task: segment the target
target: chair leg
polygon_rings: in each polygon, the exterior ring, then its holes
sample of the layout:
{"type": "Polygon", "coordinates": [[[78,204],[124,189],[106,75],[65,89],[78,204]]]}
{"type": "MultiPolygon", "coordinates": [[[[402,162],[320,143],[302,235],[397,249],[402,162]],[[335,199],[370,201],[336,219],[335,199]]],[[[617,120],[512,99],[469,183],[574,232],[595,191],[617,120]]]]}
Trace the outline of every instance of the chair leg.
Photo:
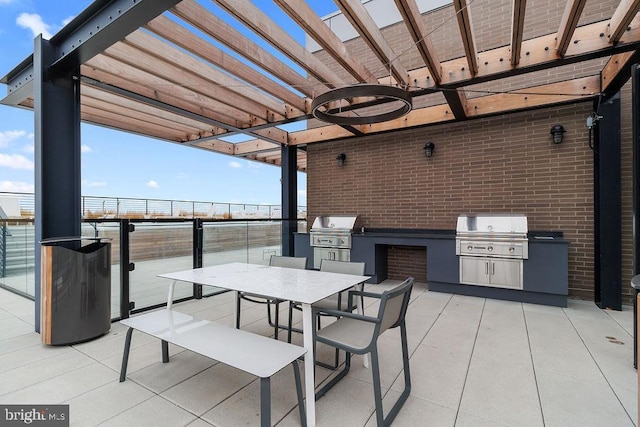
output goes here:
{"type": "Polygon", "coordinates": [[[292,331],[293,325],[292,327],[293,317],[293,302],[289,301],[288,316],[288,321],[287,342],[291,344],[292,338],[292,331]]]}
{"type": "Polygon", "coordinates": [[[128,360],[133,329],[134,328],[129,328],[126,335],[122,361],[120,377],[120,382],[124,382],[126,378],[127,367],[128,365],[128,360]]]}
{"type": "Polygon", "coordinates": [[[297,360],[294,360],[292,363],[296,385],[297,396],[298,400],[299,412],[302,426],[305,427],[307,426],[306,419],[306,411],[303,394],[301,377],[299,367],[297,360]]]}
{"type": "Polygon", "coordinates": [[[343,369],[333,378],[319,390],[317,391],[315,396],[316,400],[323,396],[335,385],[343,378],[347,375],[350,369],[351,359],[351,353],[346,352],[345,368],[343,369]]]}
{"type": "Polygon", "coordinates": [[[406,325],[404,321],[398,326],[400,327],[401,335],[403,358],[403,365],[405,386],[401,395],[397,400],[384,421],[386,425],[390,425],[393,421],[399,412],[399,411],[409,396],[411,389],[411,384],[409,360],[408,345],[406,335],[406,325]]]}
{"type": "Polygon", "coordinates": [[[169,355],[168,342],[163,340],[161,341],[162,353],[162,362],[164,363],[168,363],[169,361],[169,355]]]}
{"type": "Polygon", "coordinates": [[[236,317],[235,321],[236,325],[236,329],[240,329],[240,316],[241,304],[241,300],[240,293],[236,291],[236,317]]]}
{"type": "MultiPolygon", "coordinates": [[[[274,301],[275,305],[275,313],[274,317],[275,323],[275,339],[278,340],[279,328],[279,302],[280,301],[276,300],[274,301]]],[[[269,303],[268,306],[270,305],[269,303]]]]}
{"type": "Polygon", "coordinates": [[[371,364],[372,374],[374,393],[374,397],[376,412],[376,419],[378,427],[384,427],[384,417],[382,403],[382,396],[380,380],[379,364],[379,360],[377,350],[377,345],[375,345],[370,354],[371,356],[371,364]]]}

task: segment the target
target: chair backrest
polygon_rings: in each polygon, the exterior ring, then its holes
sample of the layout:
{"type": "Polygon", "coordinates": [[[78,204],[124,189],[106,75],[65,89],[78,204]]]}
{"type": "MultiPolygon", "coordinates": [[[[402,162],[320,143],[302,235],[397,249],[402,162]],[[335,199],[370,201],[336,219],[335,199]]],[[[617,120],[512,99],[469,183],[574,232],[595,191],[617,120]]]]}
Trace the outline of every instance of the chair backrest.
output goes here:
{"type": "Polygon", "coordinates": [[[270,258],[269,266],[273,266],[290,268],[301,269],[306,269],[307,257],[294,257],[273,255],[270,258]]]}
{"type": "Polygon", "coordinates": [[[380,323],[376,335],[378,336],[390,328],[394,328],[400,325],[404,320],[409,302],[410,296],[414,282],[414,278],[410,277],[394,288],[383,292],[381,298],[378,315],[380,323]]]}
{"type": "Polygon", "coordinates": [[[320,271],[347,274],[364,276],[365,266],[365,262],[352,262],[321,259],[320,271]]]}

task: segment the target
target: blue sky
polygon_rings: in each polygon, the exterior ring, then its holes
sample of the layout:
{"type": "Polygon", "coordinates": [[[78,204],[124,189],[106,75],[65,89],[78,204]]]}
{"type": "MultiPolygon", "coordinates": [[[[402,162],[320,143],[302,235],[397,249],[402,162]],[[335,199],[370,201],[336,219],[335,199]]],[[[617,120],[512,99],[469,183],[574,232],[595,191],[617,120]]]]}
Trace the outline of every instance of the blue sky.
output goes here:
{"type": "MultiPolygon", "coordinates": [[[[276,167],[130,134],[90,125],[82,124],[82,195],[109,196],[227,202],[238,202],[254,204],[280,204],[280,169],[276,167]]],[[[47,39],[64,26],[67,22],[90,4],[91,0],[0,0],[0,76],[3,76],[21,61],[33,52],[33,39],[41,32],[47,39]]],[[[34,179],[33,112],[0,105],[0,192],[32,192],[34,179]]],[[[338,10],[331,0],[308,1],[321,17],[338,10]]],[[[280,22],[282,13],[271,0],[253,0],[261,9],[280,22]]],[[[298,173],[298,204],[306,205],[306,174],[298,173]]],[[[304,44],[304,33],[290,21],[286,30],[304,44]]],[[[6,95],[6,86],[0,84],[0,99],[6,95]]]]}

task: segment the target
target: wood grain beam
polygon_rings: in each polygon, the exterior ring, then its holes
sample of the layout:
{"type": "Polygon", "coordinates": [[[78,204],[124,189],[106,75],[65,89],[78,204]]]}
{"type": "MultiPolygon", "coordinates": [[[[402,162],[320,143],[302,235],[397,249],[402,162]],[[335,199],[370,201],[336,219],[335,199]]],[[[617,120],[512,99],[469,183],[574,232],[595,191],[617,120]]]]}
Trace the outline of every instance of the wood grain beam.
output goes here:
{"type": "Polygon", "coordinates": [[[436,85],[440,84],[441,78],[441,68],[440,61],[435,50],[415,0],[395,0],[398,9],[401,14],[414,43],[431,75],[431,77],[436,85]]]}
{"type": "Polygon", "coordinates": [[[524,22],[526,7],[526,0],[513,0],[512,7],[511,43],[511,53],[510,62],[513,67],[517,66],[520,60],[523,37],[524,22]]]}
{"type": "Polygon", "coordinates": [[[407,69],[403,65],[389,44],[385,39],[373,19],[359,0],[335,0],[336,5],[340,8],[344,15],[360,35],[363,40],[374,53],[385,67],[389,71],[396,82],[405,86],[409,84],[407,69]]]}
{"type": "Polygon", "coordinates": [[[349,84],[335,74],[331,69],[300,44],[249,0],[213,0],[222,8],[273,46],[329,88],[340,87],[349,84]]]}
{"type": "MultiPolygon", "coordinates": [[[[595,75],[573,80],[530,87],[503,94],[489,95],[468,100],[466,115],[470,118],[493,115],[589,99],[595,97],[599,94],[599,76],[595,75]]],[[[413,110],[402,118],[386,122],[361,127],[364,133],[369,134],[448,122],[453,121],[454,117],[448,105],[438,105],[413,110]]],[[[349,133],[337,126],[333,125],[289,133],[289,145],[300,145],[346,138],[350,137],[349,133]]]]}
{"type": "Polygon", "coordinates": [[[626,52],[619,54],[613,55],[605,65],[601,73],[601,84],[602,92],[615,93],[626,83],[631,76],[631,66],[635,63],[640,61],[640,50],[635,50],[637,51],[626,52]]]}
{"type": "Polygon", "coordinates": [[[612,44],[617,44],[621,39],[627,28],[640,9],[640,0],[621,0],[618,5],[611,18],[609,28],[609,42],[612,44]]]}
{"type": "Polygon", "coordinates": [[[473,31],[469,6],[469,2],[466,0],[453,0],[453,3],[459,27],[467,62],[471,75],[474,76],[478,73],[478,66],[477,51],[473,31]]]}
{"type": "Polygon", "coordinates": [[[565,8],[556,37],[557,40],[556,49],[557,56],[561,57],[564,56],[569,46],[578,23],[581,14],[586,3],[586,0],[568,0],[566,4],[565,8]]]}
{"type": "Polygon", "coordinates": [[[245,155],[254,153],[258,153],[275,149],[279,151],[281,147],[279,144],[274,144],[270,142],[258,139],[237,143],[235,144],[234,155],[245,155]]]}
{"type": "MultiPolygon", "coordinates": [[[[283,103],[249,85],[245,82],[229,74],[225,73],[190,55],[164,42],[152,35],[140,31],[136,31],[125,38],[126,43],[138,50],[149,54],[161,61],[158,65],[162,73],[163,63],[171,64],[177,69],[183,70],[184,73],[191,74],[210,82],[211,86],[222,88],[249,100],[253,110],[265,112],[267,121],[277,120],[275,116],[285,117],[287,112],[286,107],[283,103]]],[[[220,101],[239,107],[235,100],[224,97],[220,101]]]]}
{"type": "Polygon", "coordinates": [[[314,88],[310,87],[307,79],[257,44],[250,40],[241,33],[200,5],[192,0],[183,0],[170,11],[183,20],[209,36],[213,38],[272,75],[289,85],[294,89],[310,98],[314,97],[314,88]]]}
{"type": "Polygon", "coordinates": [[[183,26],[163,15],[146,24],[146,28],[187,51],[203,59],[254,86],[278,99],[282,100],[287,105],[285,116],[290,118],[300,114],[310,112],[310,101],[300,96],[279,83],[273,80],[220,49],[208,41],[198,36],[183,26]]]}
{"type": "Polygon", "coordinates": [[[337,62],[360,83],[378,83],[377,79],[356,57],[351,54],[346,46],[339,38],[308,5],[304,0],[273,0],[284,11],[337,62]]]}

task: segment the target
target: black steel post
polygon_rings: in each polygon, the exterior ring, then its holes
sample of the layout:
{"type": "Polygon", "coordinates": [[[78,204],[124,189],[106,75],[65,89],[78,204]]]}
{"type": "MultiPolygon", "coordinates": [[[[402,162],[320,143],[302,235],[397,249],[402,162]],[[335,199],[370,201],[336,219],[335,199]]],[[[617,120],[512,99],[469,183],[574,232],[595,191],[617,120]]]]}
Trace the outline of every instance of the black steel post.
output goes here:
{"type": "Polygon", "coordinates": [[[631,71],[632,83],[632,179],[633,204],[632,207],[633,213],[632,236],[633,247],[632,274],[633,279],[631,284],[635,289],[633,302],[634,312],[634,368],[637,368],[638,355],[637,350],[637,309],[637,297],[640,289],[633,284],[639,281],[640,267],[640,122],[640,65],[634,64],[631,71]]]}
{"type": "Polygon", "coordinates": [[[617,310],[622,310],[622,282],[621,207],[621,111],[620,94],[616,93],[605,98],[600,102],[596,101],[597,113],[604,118],[599,120],[595,126],[594,155],[594,301],[601,308],[607,308],[617,310]]]}
{"type": "Polygon", "coordinates": [[[34,241],[35,257],[35,331],[40,333],[40,266],[41,254],[40,243],[43,239],[58,237],[79,237],[81,233],[81,217],[80,116],[80,75],[78,63],[70,64],[69,71],[63,74],[51,70],[51,65],[57,53],[56,47],[40,36],[35,38],[34,53],[34,102],[35,214],[35,237],[34,241]]]}
{"type": "Polygon", "coordinates": [[[130,301],[130,277],[129,273],[133,268],[133,264],[130,263],[130,240],[129,235],[134,229],[133,224],[130,224],[130,220],[126,219],[121,219],[119,224],[120,226],[119,232],[120,248],[120,315],[121,319],[129,318],[130,311],[133,307],[130,301]]]}
{"type": "MultiPolygon", "coordinates": [[[[203,264],[203,222],[201,218],[194,218],[193,223],[193,246],[192,250],[193,254],[193,268],[202,268],[203,264]]],[[[198,299],[202,299],[202,285],[197,284],[193,283],[193,294],[194,298],[198,299]]]]}
{"type": "Polygon", "coordinates": [[[281,149],[282,193],[282,255],[287,256],[294,256],[294,234],[297,230],[297,150],[295,146],[291,146],[283,145],[281,149]]]}

